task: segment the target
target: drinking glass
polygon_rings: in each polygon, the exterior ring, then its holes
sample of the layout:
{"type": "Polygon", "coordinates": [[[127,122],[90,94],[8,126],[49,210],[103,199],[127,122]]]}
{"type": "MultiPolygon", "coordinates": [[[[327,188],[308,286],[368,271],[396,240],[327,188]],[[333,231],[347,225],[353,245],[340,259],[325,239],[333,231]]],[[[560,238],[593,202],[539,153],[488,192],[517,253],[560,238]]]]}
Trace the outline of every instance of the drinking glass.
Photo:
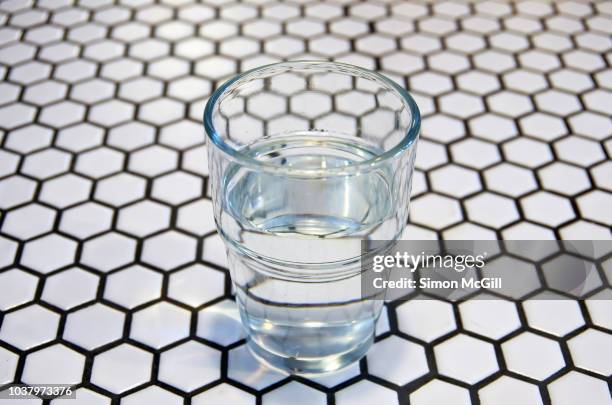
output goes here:
{"type": "Polygon", "coordinates": [[[420,123],[419,109],[407,91],[393,81],[375,72],[345,64],[320,61],[295,61],[262,66],[234,77],[216,90],[206,105],[203,122],[207,133],[211,196],[217,228],[226,246],[229,267],[241,319],[246,332],[248,347],[257,358],[275,368],[301,375],[314,375],[339,369],[361,358],[371,345],[383,301],[362,296],[360,285],[362,240],[396,240],[403,231],[408,217],[411,182],[420,123]]]}

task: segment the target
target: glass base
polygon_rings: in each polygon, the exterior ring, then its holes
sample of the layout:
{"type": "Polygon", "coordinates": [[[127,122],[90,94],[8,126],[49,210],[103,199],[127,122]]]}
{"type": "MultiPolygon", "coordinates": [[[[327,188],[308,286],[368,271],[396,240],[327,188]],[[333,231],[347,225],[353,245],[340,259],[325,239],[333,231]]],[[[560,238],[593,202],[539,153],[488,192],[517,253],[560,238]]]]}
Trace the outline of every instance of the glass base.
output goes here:
{"type": "Polygon", "coordinates": [[[349,351],[333,355],[322,357],[299,358],[291,357],[286,357],[269,351],[257,344],[254,340],[247,338],[247,346],[255,358],[267,366],[280,372],[307,377],[315,377],[330,373],[336,372],[349,366],[364,357],[373,342],[373,336],[353,348],[349,351]]]}

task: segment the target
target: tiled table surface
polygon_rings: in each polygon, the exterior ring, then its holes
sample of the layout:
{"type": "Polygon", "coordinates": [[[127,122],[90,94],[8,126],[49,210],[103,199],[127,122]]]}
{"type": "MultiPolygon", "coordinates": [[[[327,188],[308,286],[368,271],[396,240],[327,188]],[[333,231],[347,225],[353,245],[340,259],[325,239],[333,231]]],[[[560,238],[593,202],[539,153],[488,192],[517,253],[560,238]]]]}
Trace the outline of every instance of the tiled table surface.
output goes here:
{"type": "Polygon", "coordinates": [[[0,363],[0,385],[12,382],[77,384],[77,398],[65,404],[307,404],[536,404],[611,404],[608,379],[612,371],[612,310],[608,274],[602,273],[601,301],[471,301],[458,305],[431,299],[388,304],[379,323],[377,342],[365,360],[337,376],[311,380],[286,377],[258,366],[246,351],[235,312],[222,244],[215,232],[207,190],[204,137],[200,124],[204,101],[216,85],[240,70],[284,59],[333,59],[377,69],[411,89],[424,116],[414,188],[410,233],[414,238],[609,239],[612,220],[612,92],[611,60],[612,2],[411,2],[206,1],[174,0],[7,0],[0,3],[0,363]]]}

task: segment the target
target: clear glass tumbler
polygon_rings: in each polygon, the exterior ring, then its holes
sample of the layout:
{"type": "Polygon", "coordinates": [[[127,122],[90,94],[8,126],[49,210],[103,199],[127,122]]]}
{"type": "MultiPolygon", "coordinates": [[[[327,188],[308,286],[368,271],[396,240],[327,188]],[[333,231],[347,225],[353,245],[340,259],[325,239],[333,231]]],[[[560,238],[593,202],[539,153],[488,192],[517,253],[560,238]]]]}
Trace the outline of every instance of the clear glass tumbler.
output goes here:
{"type": "Polygon", "coordinates": [[[272,367],[300,375],[311,375],[337,370],[361,358],[371,345],[383,302],[361,296],[360,280],[361,240],[396,240],[403,231],[408,217],[411,182],[420,123],[419,109],[405,89],[378,73],[346,64],[314,61],[296,61],[263,66],[234,77],[216,90],[206,105],[204,123],[207,134],[211,189],[216,223],[227,249],[229,265],[241,318],[246,331],[248,345],[255,356],[272,367]]]}

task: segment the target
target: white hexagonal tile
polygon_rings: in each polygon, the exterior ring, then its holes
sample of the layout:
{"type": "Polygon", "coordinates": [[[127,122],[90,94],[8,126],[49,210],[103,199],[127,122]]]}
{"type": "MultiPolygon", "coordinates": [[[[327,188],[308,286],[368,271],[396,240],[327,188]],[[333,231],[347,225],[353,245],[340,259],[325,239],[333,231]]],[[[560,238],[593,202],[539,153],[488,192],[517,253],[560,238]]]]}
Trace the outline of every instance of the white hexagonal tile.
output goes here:
{"type": "Polygon", "coordinates": [[[538,169],[538,174],[545,189],[557,192],[569,196],[577,194],[591,187],[588,175],[584,169],[573,166],[560,162],[556,162],[539,170],[538,169]]]}
{"type": "Polygon", "coordinates": [[[458,405],[467,405],[471,404],[470,395],[467,389],[436,379],[429,382],[410,394],[410,403],[414,405],[423,405],[451,403],[458,405]]]}
{"type": "Polygon", "coordinates": [[[405,333],[427,342],[430,342],[455,330],[456,326],[452,305],[446,302],[421,297],[409,301],[397,307],[396,311],[399,329],[405,333]]]}
{"type": "Polygon", "coordinates": [[[152,233],[159,231],[168,227],[170,222],[170,208],[154,202],[146,200],[146,201],[139,202],[123,208],[119,212],[117,223],[117,229],[118,229],[139,237],[150,235],[152,233]]]}
{"type": "Polygon", "coordinates": [[[107,277],[104,293],[104,298],[117,304],[129,309],[157,299],[161,296],[162,280],[162,275],[147,268],[139,265],[134,265],[120,271],[112,274],[107,277]],[[138,285],[139,289],[134,289],[132,285],[138,285]]]}
{"type": "Polygon", "coordinates": [[[195,259],[197,241],[193,238],[181,233],[174,231],[168,231],[145,240],[142,254],[142,260],[147,263],[165,270],[170,270],[195,259]]]}
{"type": "Polygon", "coordinates": [[[133,346],[125,343],[99,354],[94,358],[90,382],[113,393],[118,394],[134,388],[149,381],[152,373],[152,368],[153,354],[133,346]]]}
{"type": "Polygon", "coordinates": [[[2,94],[0,97],[0,104],[4,104],[16,101],[19,97],[20,87],[9,83],[0,83],[0,89],[2,94]]]}
{"type": "Polygon", "coordinates": [[[61,344],[56,344],[30,354],[26,357],[24,369],[21,379],[27,384],[53,384],[74,385],[82,382],[85,362],[85,357],[81,354],[61,344]]]}
{"type": "Polygon", "coordinates": [[[33,121],[36,110],[34,107],[19,103],[14,103],[1,108],[0,109],[0,127],[10,130],[19,126],[33,121]]]}
{"type": "Polygon", "coordinates": [[[540,191],[522,199],[521,204],[525,217],[533,221],[544,225],[555,226],[574,218],[574,212],[568,199],[563,198],[544,191],[540,191]]]}
{"type": "Polygon", "coordinates": [[[51,401],[51,405],[110,405],[111,399],[98,393],[86,388],[81,388],[74,390],[76,398],[59,398],[51,401]]]}
{"type": "Polygon", "coordinates": [[[16,154],[2,150],[0,150],[0,158],[1,156],[0,165],[0,175],[2,176],[12,174],[16,172],[17,167],[19,163],[19,158],[16,154]]]}
{"type": "Polygon", "coordinates": [[[514,120],[491,113],[488,113],[469,120],[469,127],[473,135],[483,139],[489,140],[494,142],[498,142],[509,139],[516,136],[518,133],[517,127],[514,120]]]}
{"type": "Polygon", "coordinates": [[[103,102],[92,107],[89,111],[88,120],[103,126],[113,126],[127,121],[133,119],[134,107],[133,105],[123,101],[117,100],[108,100],[110,101],[103,102]]]}
{"type": "Polygon", "coordinates": [[[20,261],[22,265],[42,273],[49,273],[67,265],[73,263],[77,246],[76,242],[62,236],[55,234],[51,234],[26,243],[20,261]]]}
{"type": "Polygon", "coordinates": [[[501,376],[501,377],[485,386],[479,390],[478,395],[482,405],[509,405],[518,403],[526,405],[544,405],[537,386],[508,376],[501,376]]]}
{"type": "Polygon", "coordinates": [[[161,125],[169,123],[183,117],[185,110],[184,104],[178,102],[170,99],[156,99],[158,100],[151,101],[141,105],[138,114],[138,118],[144,121],[152,124],[161,125]]]}
{"type": "Polygon", "coordinates": [[[13,269],[0,273],[0,310],[5,311],[13,307],[33,300],[36,290],[38,282],[38,278],[21,270],[14,269],[13,269]]]}
{"type": "Polygon", "coordinates": [[[290,402],[298,404],[304,404],[323,405],[327,403],[326,394],[322,392],[298,382],[292,381],[265,394],[262,399],[262,404],[267,405],[280,405],[290,402]]]}
{"type": "Polygon", "coordinates": [[[118,233],[111,232],[89,240],[84,244],[81,259],[81,263],[87,265],[104,272],[108,272],[124,265],[128,264],[134,260],[136,243],[134,240],[118,233]]]}
{"type": "Polygon", "coordinates": [[[83,120],[85,113],[85,108],[83,105],[69,101],[61,101],[59,103],[47,106],[42,109],[38,119],[39,122],[55,128],[61,128],[78,122],[83,120]]]}
{"type": "Polygon", "coordinates": [[[519,214],[514,201],[508,198],[496,195],[488,192],[484,192],[466,200],[465,205],[469,219],[478,223],[495,228],[500,228],[509,224],[519,219],[519,214]]]}
{"type": "Polygon", "coordinates": [[[565,366],[565,362],[561,353],[559,345],[556,341],[528,332],[525,332],[517,336],[502,344],[502,349],[508,370],[518,373],[537,380],[544,380],[565,366]]]}
{"type": "Polygon", "coordinates": [[[200,264],[196,264],[174,273],[170,277],[168,291],[168,297],[184,303],[193,307],[196,307],[214,299],[221,297],[224,293],[224,284],[225,276],[222,272],[200,264]]]}
{"type": "MultiPolygon", "coordinates": [[[[93,104],[111,98],[115,93],[115,84],[106,80],[98,79],[93,79],[80,83],[74,86],[71,91],[70,96],[73,100],[79,101],[86,104],[93,104]]],[[[114,119],[107,117],[102,117],[103,112],[113,112],[111,108],[99,106],[101,107],[96,106],[94,115],[91,115],[93,121],[100,124],[107,123],[113,123],[114,119]]],[[[125,115],[125,112],[121,110],[121,115],[125,115]]],[[[115,104],[117,109],[121,108],[120,106],[115,104]]],[[[131,106],[127,106],[127,110],[129,111],[131,106]]],[[[114,104],[108,104],[111,106],[114,104]]]]}
{"type": "Polygon", "coordinates": [[[423,119],[422,123],[421,134],[431,139],[441,142],[449,142],[465,136],[465,131],[463,123],[461,120],[440,114],[437,114],[423,119]]]}
{"type": "Polygon", "coordinates": [[[157,386],[150,386],[148,387],[128,395],[121,399],[121,405],[137,405],[158,403],[168,405],[181,405],[183,402],[183,398],[176,394],[168,391],[157,386]]]}
{"type": "Polygon", "coordinates": [[[11,176],[0,181],[0,208],[7,209],[26,202],[32,200],[36,187],[36,182],[21,176],[17,175],[15,176],[11,176]]]}
{"type": "Polygon", "coordinates": [[[570,163],[585,167],[606,159],[600,144],[595,141],[582,138],[575,136],[571,136],[558,141],[554,144],[554,148],[559,158],[570,163]]]}
{"type": "Polygon", "coordinates": [[[184,392],[191,392],[220,378],[220,373],[221,353],[214,349],[203,344],[193,341],[189,341],[162,353],[159,366],[158,379],[184,392]]]}
{"type": "Polygon", "coordinates": [[[89,78],[94,77],[96,72],[96,64],[85,60],[73,60],[66,62],[60,63],[54,71],[54,77],[60,80],[70,83],[78,82],[78,81],[89,78]]]}
{"type": "Polygon", "coordinates": [[[466,222],[467,223],[462,223],[443,231],[443,238],[451,240],[493,240],[497,239],[496,233],[493,231],[482,226],[466,222]]]}
{"type": "Polygon", "coordinates": [[[477,139],[469,138],[451,145],[451,151],[452,157],[454,162],[463,164],[476,169],[482,169],[501,160],[497,147],[493,144],[477,139]]]}
{"type": "Polygon", "coordinates": [[[612,353],[610,349],[611,338],[610,334],[598,330],[588,329],[568,341],[568,345],[574,365],[578,367],[601,375],[606,377],[612,374],[612,363],[611,359],[612,353]]]}
{"type": "Polygon", "coordinates": [[[202,199],[181,207],[178,212],[177,223],[177,227],[183,230],[190,232],[199,236],[212,232],[216,229],[212,208],[212,202],[208,200],[202,199]]]}
{"type": "Polygon", "coordinates": [[[155,176],[171,170],[175,169],[178,162],[177,153],[169,149],[156,145],[135,152],[131,155],[129,165],[129,170],[148,176],[155,176]]]}
{"type": "Polygon", "coordinates": [[[525,69],[516,69],[503,75],[503,80],[507,88],[520,92],[531,94],[539,92],[547,87],[547,83],[544,75],[540,73],[536,73],[525,69]]]}
{"type": "Polygon", "coordinates": [[[441,111],[447,114],[458,117],[458,118],[467,119],[484,111],[484,107],[483,102],[480,97],[460,92],[454,92],[440,97],[439,102],[441,111]]]}
{"type": "MultiPolygon", "coordinates": [[[[408,75],[423,69],[424,64],[422,58],[402,52],[395,52],[381,58],[381,64],[384,69],[397,74],[408,75]]],[[[347,22],[356,24],[361,23],[356,21],[346,20],[347,22]]]]}
{"type": "Polygon", "coordinates": [[[22,239],[28,239],[45,233],[51,230],[56,215],[55,211],[41,205],[34,203],[22,207],[8,212],[5,216],[2,226],[2,231],[7,234],[22,239]]]}
{"type": "Polygon", "coordinates": [[[86,123],[80,123],[60,130],[58,133],[55,144],[59,147],[74,152],[80,152],[102,144],[104,133],[102,128],[86,123]]]}
{"type": "Polygon", "coordinates": [[[56,313],[38,305],[31,305],[5,315],[0,330],[0,339],[22,350],[27,350],[52,340],[56,338],[57,330],[60,316],[56,313]]]}
{"type": "Polygon", "coordinates": [[[78,268],[73,268],[62,271],[47,278],[44,285],[43,293],[41,299],[60,308],[66,310],[76,306],[95,299],[99,281],[99,277],[93,274],[78,268]]]}
{"type": "Polygon", "coordinates": [[[582,220],[579,220],[570,224],[563,226],[559,231],[562,239],[571,240],[605,240],[610,239],[610,230],[606,227],[582,220]]]}
{"type": "Polygon", "coordinates": [[[84,201],[88,198],[91,188],[91,181],[79,176],[71,174],[67,174],[44,182],[39,197],[40,201],[45,202],[58,208],[63,208],[84,201]]]}
{"type": "Polygon", "coordinates": [[[609,207],[612,202],[612,195],[599,190],[593,190],[577,198],[578,206],[582,217],[599,222],[606,225],[612,224],[612,216],[606,207],[609,207]]]}
{"type": "Polygon", "coordinates": [[[598,165],[590,170],[593,177],[595,184],[600,188],[612,192],[612,162],[607,161],[598,165]]]}
{"type": "Polygon", "coordinates": [[[382,405],[394,405],[399,404],[397,393],[388,388],[382,386],[367,380],[362,380],[335,393],[336,404],[341,405],[346,405],[362,401],[366,403],[376,403],[382,405]]]}
{"type": "Polygon", "coordinates": [[[76,162],[75,171],[90,177],[96,178],[100,178],[120,171],[123,165],[124,160],[124,156],[122,153],[105,147],[82,153],[79,155],[76,162]]]}
{"type": "Polygon", "coordinates": [[[184,120],[179,122],[163,127],[160,134],[160,143],[172,147],[183,150],[199,144],[203,144],[205,140],[205,136],[202,130],[201,126],[191,121],[184,120]]]}
{"type": "Polygon", "coordinates": [[[440,374],[463,381],[469,384],[474,384],[499,370],[493,345],[491,344],[466,335],[460,334],[437,345],[434,349],[434,353],[440,374]]]}
{"type": "Polygon", "coordinates": [[[452,89],[452,82],[448,77],[434,72],[425,72],[414,75],[412,75],[409,80],[411,90],[419,91],[426,94],[435,95],[439,95],[452,89]]]}
{"type": "Polygon", "coordinates": [[[148,77],[140,77],[138,78],[121,83],[119,87],[119,95],[120,97],[129,101],[141,103],[161,95],[163,88],[163,83],[156,79],[148,77]]]}
{"type": "Polygon", "coordinates": [[[598,140],[604,139],[612,133],[612,123],[604,116],[587,111],[585,111],[572,116],[567,120],[574,133],[598,140]]]}
{"type": "Polygon", "coordinates": [[[458,222],[462,220],[462,216],[459,203],[453,199],[439,195],[432,194],[428,194],[413,201],[410,220],[415,223],[431,227],[437,229],[441,229],[458,222]]]}
{"type": "Polygon", "coordinates": [[[503,91],[487,97],[487,103],[492,111],[514,118],[535,110],[529,97],[510,91],[503,91]]]}
{"type": "Polygon", "coordinates": [[[531,171],[509,163],[500,163],[500,164],[486,170],[484,174],[484,178],[486,183],[487,189],[493,191],[513,197],[518,197],[538,188],[535,177],[531,171]]]}
{"type": "Polygon", "coordinates": [[[587,74],[567,69],[562,69],[550,75],[551,81],[554,87],[571,92],[580,93],[593,87],[593,82],[587,74]]]}
{"type": "Polygon", "coordinates": [[[13,264],[16,254],[18,245],[17,242],[11,240],[3,236],[0,236],[0,267],[4,267],[10,264],[13,264]]]}
{"type": "MultiPolygon", "coordinates": [[[[110,62],[104,64],[100,73],[100,76],[115,81],[122,81],[136,77],[141,76],[143,72],[143,66],[141,62],[128,58],[122,58],[117,60],[110,62]]],[[[111,108],[111,111],[115,111],[119,112],[119,108],[115,109],[111,108]]],[[[119,104],[114,103],[109,105],[121,106],[120,102],[119,104]]],[[[128,108],[130,112],[134,109],[128,108]]]]}
{"type": "Polygon", "coordinates": [[[130,122],[114,128],[110,131],[107,140],[108,144],[117,148],[128,151],[153,143],[155,132],[154,127],[140,122],[130,122]]]}
{"type": "Polygon", "coordinates": [[[190,318],[191,316],[189,312],[173,304],[164,302],[155,304],[140,310],[133,315],[130,333],[130,338],[157,349],[161,348],[169,344],[187,337],[189,333],[190,318]]]}
{"type": "Polygon", "coordinates": [[[612,296],[612,289],[605,289],[587,299],[586,303],[591,320],[594,324],[608,329],[612,329],[612,315],[609,310],[609,300],[612,296]]]}
{"type": "Polygon", "coordinates": [[[463,327],[467,330],[492,339],[500,339],[521,326],[515,303],[492,296],[488,295],[481,295],[460,304],[459,307],[463,327]]]}
{"type": "Polygon", "coordinates": [[[120,339],[123,332],[124,314],[117,310],[101,304],[94,304],[69,314],[67,317],[63,335],[63,339],[86,349],[91,350],[120,339]]]}
{"type": "Polygon", "coordinates": [[[551,383],[548,387],[551,400],[555,405],[569,405],[584,402],[594,405],[605,405],[610,403],[610,396],[609,387],[605,381],[591,377],[576,371],[571,371],[551,383]]]}
{"type": "Polygon", "coordinates": [[[562,119],[548,114],[537,112],[521,119],[520,124],[521,128],[525,134],[538,138],[544,141],[550,141],[558,138],[568,133],[566,126],[562,119]]]}
{"type": "Polygon", "coordinates": [[[16,373],[17,365],[19,359],[18,355],[4,348],[0,348],[0,364],[3,364],[3,366],[0,370],[0,383],[4,384],[13,383],[15,374],[16,373]]]}
{"type": "Polygon", "coordinates": [[[227,400],[236,405],[255,405],[255,397],[251,394],[226,383],[222,383],[211,388],[197,395],[192,398],[192,405],[205,405],[217,403],[225,403],[227,400]]]}
{"type": "Polygon", "coordinates": [[[53,132],[51,129],[34,124],[32,124],[25,127],[10,132],[7,137],[4,147],[17,152],[28,153],[50,146],[53,136],[53,132]]]}
{"type": "Polygon", "coordinates": [[[63,211],[60,222],[60,230],[77,238],[84,239],[99,233],[106,231],[110,229],[113,216],[113,211],[109,208],[103,206],[92,202],[88,202],[63,211]]]}
{"type": "Polygon", "coordinates": [[[45,179],[67,171],[69,167],[71,158],[69,154],[55,149],[47,149],[36,153],[28,155],[25,159],[21,169],[22,173],[41,179],[45,179]]]}
{"type": "Polygon", "coordinates": [[[195,176],[182,172],[175,172],[156,179],[153,184],[152,196],[163,201],[173,204],[180,204],[195,198],[202,196],[202,180],[195,176]]]}
{"type": "Polygon", "coordinates": [[[507,161],[529,167],[530,168],[535,168],[553,160],[553,157],[549,146],[542,142],[526,138],[517,138],[506,143],[502,146],[505,157],[507,161]]]}
{"type": "Polygon", "coordinates": [[[109,177],[97,182],[94,197],[97,200],[115,206],[120,206],[140,199],[145,195],[146,180],[128,173],[122,173],[109,177]]]}
{"type": "Polygon", "coordinates": [[[374,344],[367,355],[368,373],[375,376],[391,382],[399,386],[404,385],[421,377],[429,372],[429,369],[424,348],[420,345],[395,336],[391,336],[374,344]],[[409,369],[405,368],[401,365],[410,363],[409,369]]]}
{"type": "Polygon", "coordinates": [[[528,68],[545,73],[553,71],[561,66],[559,57],[555,54],[538,50],[530,50],[519,54],[518,58],[522,67],[528,68]]]}
{"type": "Polygon", "coordinates": [[[539,295],[522,303],[526,316],[528,324],[534,328],[561,337],[584,325],[584,322],[580,308],[577,301],[562,298],[553,294],[539,295]]]}

